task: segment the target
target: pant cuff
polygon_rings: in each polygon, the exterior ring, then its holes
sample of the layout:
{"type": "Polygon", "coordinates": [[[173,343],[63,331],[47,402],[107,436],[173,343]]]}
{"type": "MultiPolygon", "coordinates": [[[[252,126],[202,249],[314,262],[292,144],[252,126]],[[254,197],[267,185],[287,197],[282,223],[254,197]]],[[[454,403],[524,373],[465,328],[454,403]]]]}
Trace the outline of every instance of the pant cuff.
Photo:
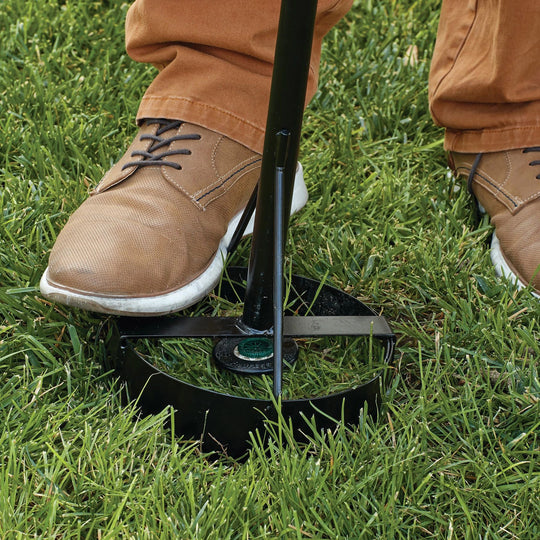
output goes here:
{"type": "Polygon", "coordinates": [[[483,130],[468,130],[460,131],[446,128],[444,146],[446,150],[463,153],[494,152],[529,147],[536,146],[540,146],[540,126],[526,126],[522,127],[518,127],[483,130]]]}
{"type": "Polygon", "coordinates": [[[137,115],[138,122],[145,118],[164,118],[183,121],[196,124],[221,134],[244,145],[255,152],[262,153],[264,141],[265,128],[254,124],[230,112],[211,105],[196,101],[190,98],[173,96],[168,97],[145,95],[141,102],[137,115]]]}

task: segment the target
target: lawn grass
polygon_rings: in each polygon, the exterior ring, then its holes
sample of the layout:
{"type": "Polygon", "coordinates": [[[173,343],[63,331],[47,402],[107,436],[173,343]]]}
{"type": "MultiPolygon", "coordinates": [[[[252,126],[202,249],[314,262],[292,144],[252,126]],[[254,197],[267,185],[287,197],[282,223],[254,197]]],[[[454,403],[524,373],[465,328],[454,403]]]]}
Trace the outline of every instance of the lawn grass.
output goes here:
{"type": "MultiPolygon", "coordinates": [[[[314,430],[308,443],[294,443],[286,424],[269,425],[274,438],[262,445],[254,434],[253,450],[244,462],[208,458],[195,443],[174,437],[166,427],[171,411],[136,421],[133,406],[120,405],[119,386],[103,368],[104,347],[98,336],[107,319],[49,303],[38,295],[38,283],[53,241],[70,214],[86,197],[89,189],[121,154],[137,130],[132,121],[140,99],[154,74],[153,68],[132,63],[123,51],[123,22],[128,5],[120,2],[58,2],[51,0],[3,0],[0,10],[0,192],[2,207],[0,234],[0,538],[210,538],[356,538],[535,539],[540,537],[540,453],[539,303],[530,294],[496,278],[488,257],[489,221],[474,222],[469,194],[447,175],[441,131],[432,124],[427,107],[427,77],[437,24],[439,1],[361,1],[325,41],[320,89],[307,111],[301,153],[310,195],[308,207],[291,221],[288,267],[298,274],[327,281],[386,314],[399,338],[389,395],[379,422],[363,418],[358,426],[320,435],[314,430]]],[[[245,264],[249,245],[243,242],[232,263],[245,264]]]]}

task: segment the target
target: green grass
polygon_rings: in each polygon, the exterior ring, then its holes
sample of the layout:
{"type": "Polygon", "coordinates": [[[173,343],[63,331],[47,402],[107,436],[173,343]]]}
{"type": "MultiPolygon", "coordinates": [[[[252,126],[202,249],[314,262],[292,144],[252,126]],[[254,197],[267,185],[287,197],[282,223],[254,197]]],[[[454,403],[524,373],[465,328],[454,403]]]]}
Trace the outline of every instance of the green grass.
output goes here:
{"type": "MultiPolygon", "coordinates": [[[[104,347],[99,338],[105,319],[44,301],[36,289],[49,252],[61,227],[105,171],[120,156],[136,131],[133,120],[141,95],[154,76],[153,68],[132,63],[123,51],[123,22],[128,5],[118,2],[55,2],[51,0],[3,0],[0,15],[0,186],[2,221],[0,228],[0,538],[202,538],[206,539],[249,538],[356,538],[535,539],[540,537],[540,404],[538,300],[495,277],[488,255],[489,222],[475,226],[470,198],[447,174],[440,130],[432,125],[427,108],[427,77],[437,24],[439,1],[362,1],[328,37],[324,46],[320,90],[307,111],[301,152],[311,201],[292,223],[288,265],[295,273],[323,279],[385,313],[399,336],[389,395],[380,421],[361,419],[360,425],[325,434],[311,433],[309,443],[294,443],[285,424],[269,426],[274,438],[264,446],[255,437],[252,451],[243,463],[226,457],[213,461],[199,451],[198,444],[174,438],[165,426],[171,411],[136,422],[132,408],[120,405],[119,386],[103,368],[104,347]],[[418,63],[404,61],[411,46],[418,50],[418,63]]],[[[245,263],[249,244],[244,243],[232,262],[245,263]]],[[[234,384],[216,378],[212,385],[234,384]]]]}

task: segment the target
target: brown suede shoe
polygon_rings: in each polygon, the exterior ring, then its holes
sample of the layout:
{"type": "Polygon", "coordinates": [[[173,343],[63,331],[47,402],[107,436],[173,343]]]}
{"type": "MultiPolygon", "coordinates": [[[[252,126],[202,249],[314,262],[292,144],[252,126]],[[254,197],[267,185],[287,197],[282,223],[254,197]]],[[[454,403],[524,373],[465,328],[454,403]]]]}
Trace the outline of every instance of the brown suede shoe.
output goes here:
{"type": "MultiPolygon", "coordinates": [[[[192,124],[160,119],[150,119],[145,121],[134,141],[124,156],[105,176],[90,196],[70,218],[58,237],[49,259],[49,265],[41,280],[40,286],[43,296],[58,302],[96,312],[139,316],[164,314],[180,310],[193,304],[208,294],[220,279],[228,246],[241,214],[258,180],[262,156],[222,135],[192,124]]],[[[300,209],[308,199],[300,168],[297,173],[292,211],[300,209]]]]}
{"type": "Polygon", "coordinates": [[[533,286],[535,296],[540,295],[540,147],[529,148],[482,154],[472,154],[450,153],[450,164],[456,174],[467,178],[469,189],[474,194],[482,210],[488,213],[495,228],[491,249],[491,258],[498,275],[503,275],[516,282],[518,286],[533,286]]]}

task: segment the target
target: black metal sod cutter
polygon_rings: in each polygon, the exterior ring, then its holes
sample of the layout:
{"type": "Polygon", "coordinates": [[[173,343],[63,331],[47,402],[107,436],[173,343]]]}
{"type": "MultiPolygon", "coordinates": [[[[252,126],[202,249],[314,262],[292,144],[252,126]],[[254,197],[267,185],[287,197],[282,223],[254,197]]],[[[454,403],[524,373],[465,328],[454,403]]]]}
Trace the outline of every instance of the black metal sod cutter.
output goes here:
{"type": "Polygon", "coordinates": [[[239,457],[249,448],[250,432],[263,431],[265,419],[276,420],[279,409],[300,439],[307,418],[314,421],[318,429],[332,428],[339,422],[356,424],[364,407],[373,416],[377,415],[384,386],[384,375],[380,370],[366,382],[336,393],[305,399],[282,399],[282,365],[295,363],[298,352],[297,338],[312,338],[324,336],[360,336],[378,341],[383,347],[383,360],[386,365],[393,357],[395,336],[385,319],[361,302],[346,293],[314,280],[294,275],[290,278],[287,310],[283,309],[284,288],[283,255],[299,147],[317,0],[283,0],[281,10],[260,181],[258,187],[242,217],[229,251],[235,249],[256,206],[249,268],[228,268],[219,295],[231,301],[239,297],[244,299],[242,316],[238,317],[198,317],[180,316],[141,318],[122,317],[116,321],[109,351],[117,372],[125,381],[130,397],[137,400],[143,414],[157,413],[169,405],[174,408],[174,429],[178,435],[201,440],[204,451],[225,450],[230,456],[239,457]],[[170,376],[149,363],[136,349],[136,340],[180,338],[214,338],[213,359],[220,367],[249,375],[273,372],[273,399],[253,399],[221,393],[199,387],[170,376]]]}

